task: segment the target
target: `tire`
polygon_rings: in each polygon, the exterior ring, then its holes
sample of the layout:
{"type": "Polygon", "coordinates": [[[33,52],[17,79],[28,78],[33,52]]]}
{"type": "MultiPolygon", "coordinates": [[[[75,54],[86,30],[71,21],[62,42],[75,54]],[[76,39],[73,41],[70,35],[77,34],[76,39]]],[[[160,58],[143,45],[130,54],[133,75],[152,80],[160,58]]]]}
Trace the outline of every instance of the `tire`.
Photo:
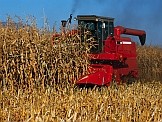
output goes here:
{"type": "Polygon", "coordinates": [[[132,76],[123,76],[121,79],[122,83],[131,84],[135,82],[137,80],[132,76]]]}
{"type": "Polygon", "coordinates": [[[137,80],[133,77],[129,77],[131,78],[128,78],[127,84],[132,84],[137,80]]]}

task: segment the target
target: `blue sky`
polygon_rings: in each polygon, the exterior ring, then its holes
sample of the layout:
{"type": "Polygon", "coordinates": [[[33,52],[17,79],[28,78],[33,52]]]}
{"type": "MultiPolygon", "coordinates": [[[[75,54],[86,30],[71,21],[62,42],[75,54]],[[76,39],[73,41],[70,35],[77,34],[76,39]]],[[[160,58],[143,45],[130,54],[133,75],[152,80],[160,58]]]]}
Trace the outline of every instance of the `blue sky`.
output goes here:
{"type": "MultiPolygon", "coordinates": [[[[73,12],[73,16],[77,16],[79,14],[93,14],[103,16],[109,16],[115,18],[115,25],[121,25],[127,27],[141,29],[145,30],[147,33],[147,44],[162,45],[162,0],[1,0],[0,9],[0,19],[1,21],[5,21],[7,16],[9,15],[12,17],[16,16],[15,15],[19,16],[24,19],[29,16],[33,16],[36,17],[38,26],[41,27],[43,26],[43,22],[44,12],[50,26],[51,27],[56,23],[58,27],[60,24],[60,20],[69,18],[69,14],[73,12]]],[[[133,38],[133,39],[138,41],[138,38],[133,38]]]]}

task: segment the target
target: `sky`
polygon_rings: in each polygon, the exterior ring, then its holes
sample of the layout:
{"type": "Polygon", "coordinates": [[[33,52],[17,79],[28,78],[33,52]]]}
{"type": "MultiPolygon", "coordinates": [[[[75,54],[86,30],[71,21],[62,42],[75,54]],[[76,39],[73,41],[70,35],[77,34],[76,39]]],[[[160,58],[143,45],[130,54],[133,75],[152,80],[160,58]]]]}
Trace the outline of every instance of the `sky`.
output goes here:
{"type": "MultiPolygon", "coordinates": [[[[7,16],[10,16],[16,20],[15,16],[19,16],[20,17],[25,21],[27,17],[34,16],[36,19],[38,27],[43,27],[44,19],[46,17],[49,25],[52,29],[53,25],[57,25],[57,29],[60,25],[60,21],[64,19],[64,20],[68,19],[70,14],[72,13],[74,17],[78,15],[92,15],[90,14],[102,16],[111,17],[115,18],[115,26],[120,25],[125,27],[138,29],[145,30],[147,35],[146,45],[161,45],[162,47],[162,0],[0,0],[0,21],[6,21],[7,16]]],[[[133,41],[134,40],[138,42],[138,38],[137,37],[133,37],[133,41]]]]}

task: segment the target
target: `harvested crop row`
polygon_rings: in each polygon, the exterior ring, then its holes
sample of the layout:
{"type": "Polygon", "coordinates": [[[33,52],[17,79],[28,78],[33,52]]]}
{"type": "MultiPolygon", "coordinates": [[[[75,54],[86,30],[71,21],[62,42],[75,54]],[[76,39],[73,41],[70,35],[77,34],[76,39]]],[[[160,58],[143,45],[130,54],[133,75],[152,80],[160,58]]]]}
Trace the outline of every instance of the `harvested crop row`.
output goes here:
{"type": "Polygon", "coordinates": [[[29,91],[21,89],[17,91],[12,91],[8,90],[0,92],[1,96],[0,101],[1,101],[0,116],[0,120],[5,121],[75,121],[79,122],[84,121],[112,121],[114,122],[119,121],[123,122],[136,121],[157,121],[155,122],[161,121],[162,117],[162,83],[155,81],[157,82],[145,83],[143,84],[139,83],[133,84],[129,86],[125,85],[121,85],[117,88],[111,87],[106,88],[82,89],[83,90],[70,86],[56,86],[56,88],[49,88],[45,90],[41,88],[33,89],[33,91],[29,91]]]}

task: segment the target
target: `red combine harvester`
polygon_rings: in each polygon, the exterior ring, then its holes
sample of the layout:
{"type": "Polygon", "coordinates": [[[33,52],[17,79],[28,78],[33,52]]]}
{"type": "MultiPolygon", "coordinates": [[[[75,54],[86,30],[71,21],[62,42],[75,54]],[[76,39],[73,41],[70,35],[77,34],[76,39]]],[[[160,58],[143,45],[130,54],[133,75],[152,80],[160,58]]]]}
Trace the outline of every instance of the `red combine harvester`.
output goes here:
{"type": "MultiPolygon", "coordinates": [[[[90,56],[90,61],[91,63],[89,69],[89,74],[80,78],[76,83],[78,85],[96,85],[100,86],[104,85],[109,86],[112,81],[116,81],[117,83],[118,84],[122,82],[126,82],[131,83],[135,81],[138,76],[137,54],[136,53],[136,44],[128,37],[123,37],[120,35],[124,34],[129,35],[138,36],[140,41],[141,45],[145,45],[146,35],[145,31],[141,30],[126,28],[125,28],[121,26],[114,27],[114,18],[98,16],[94,15],[78,15],[76,19],[77,19],[78,23],[78,26],[85,28],[89,31],[91,32],[91,34],[96,40],[95,46],[91,49],[89,56],[90,56]]],[[[61,24],[65,25],[65,22],[61,24]]]]}

